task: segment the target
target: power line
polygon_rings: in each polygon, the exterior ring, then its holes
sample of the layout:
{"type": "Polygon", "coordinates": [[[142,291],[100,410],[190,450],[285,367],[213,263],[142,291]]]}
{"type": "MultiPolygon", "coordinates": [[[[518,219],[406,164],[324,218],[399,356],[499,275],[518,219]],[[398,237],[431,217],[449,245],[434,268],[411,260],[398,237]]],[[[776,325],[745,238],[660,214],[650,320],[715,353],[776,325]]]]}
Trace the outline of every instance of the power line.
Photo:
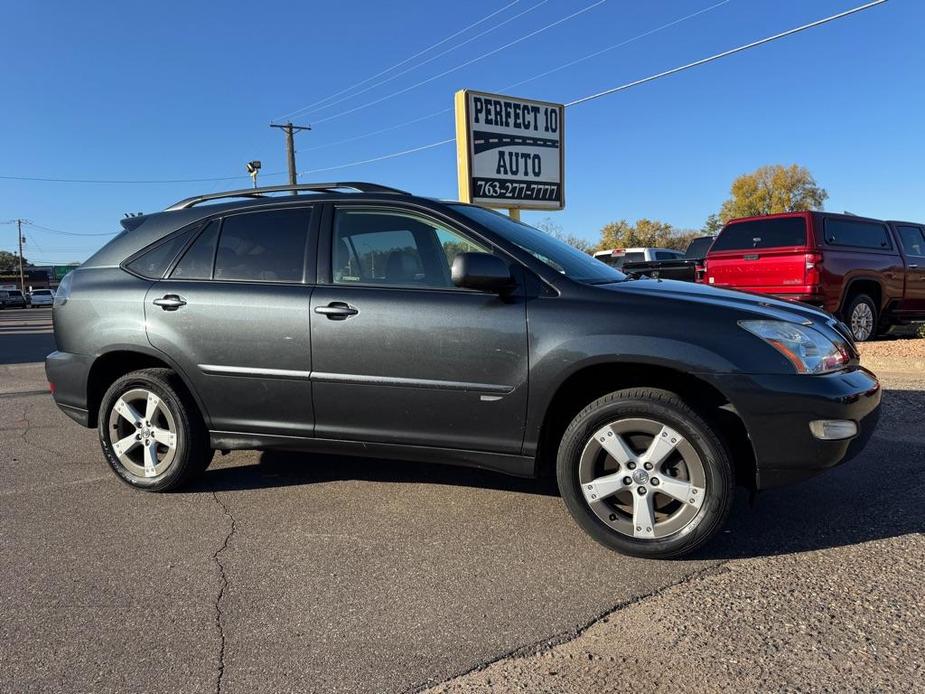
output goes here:
{"type": "Polygon", "coordinates": [[[328,171],[381,161],[398,157],[447,144],[455,141],[455,136],[444,140],[415,147],[401,151],[380,156],[364,160],[304,171],[299,175],[305,175],[315,173],[328,171]]]}
{"type": "Polygon", "coordinates": [[[510,17],[475,35],[458,44],[438,53],[415,65],[411,66],[361,90],[337,99],[308,112],[309,113],[324,110],[377,88],[427,64],[478,39],[527,14],[534,11],[549,2],[549,0],[541,0],[534,5],[521,12],[510,17]]]}
{"type": "Polygon", "coordinates": [[[874,0],[865,4],[822,19],[799,26],[791,29],[717,54],[628,83],[568,102],[565,106],[574,106],[608,95],[668,76],[771,42],[848,16],[871,8],[884,3],[888,0],[874,0]]]}
{"type": "MultiPolygon", "coordinates": [[[[857,13],[884,3],[888,0],[873,0],[873,1],[830,16],[702,59],[584,97],[568,102],[565,106],[570,107],[665,77],[786,37],[857,13]]],[[[394,158],[440,146],[455,141],[454,137],[368,159],[301,172],[306,174],[352,167],[394,158]]],[[[0,176],[1,179],[57,181],[95,183],[141,183],[146,181],[135,181],[117,180],[109,181],[93,180],[53,179],[0,176]]],[[[153,183],[176,182],[192,182],[232,180],[242,176],[170,181],[148,181],[153,183]]],[[[606,0],[601,1],[583,10],[590,9],[606,0]]],[[[282,172],[277,172],[269,175],[277,175],[282,172]]]]}
{"type": "Polygon", "coordinates": [[[603,54],[622,47],[677,25],[718,8],[731,2],[733,0],[721,0],[721,1],[682,17],[604,48],[581,57],[567,62],[526,79],[517,82],[506,86],[498,90],[503,92],[509,89],[514,88],[557,72],[603,54]]]}
{"type": "Polygon", "coordinates": [[[31,227],[45,232],[63,235],[79,237],[89,237],[112,236],[122,232],[85,233],[71,232],[51,228],[28,221],[23,220],[23,223],[31,227]]]}
{"type": "MultiPolygon", "coordinates": [[[[723,0],[702,9],[664,24],[582,57],[565,63],[526,79],[505,86],[496,91],[502,92],[549,75],[621,47],[642,39],[689,20],[727,4],[733,0],[723,0]]],[[[353,142],[370,137],[378,135],[421,122],[454,111],[451,107],[377,130],[308,148],[304,151],[315,151],[353,142]]]]}
{"type": "Polygon", "coordinates": [[[599,0],[558,20],[494,49],[414,84],[376,99],[335,114],[314,121],[315,125],[330,121],[369,107],[405,93],[480,61],[559,25],[585,13],[607,2],[607,0],[599,0]]]}
{"type": "MultiPolygon", "coordinates": [[[[640,79],[594,94],[566,103],[566,107],[574,106],[607,95],[621,91],[664,77],[753,48],[790,35],[834,21],[884,3],[888,0],[873,0],[873,1],[845,11],[738,47],[724,52],[640,79]]],[[[321,171],[347,167],[389,159],[454,142],[455,138],[447,139],[367,160],[316,170],[321,171]]]]}
{"type": "Polygon", "coordinates": [[[317,106],[367,83],[403,65],[432,50],[501,13],[519,2],[521,0],[514,0],[508,4],[445,38],[405,59],[365,79],[298,110],[274,118],[272,122],[280,121],[303,113],[317,106]]]}

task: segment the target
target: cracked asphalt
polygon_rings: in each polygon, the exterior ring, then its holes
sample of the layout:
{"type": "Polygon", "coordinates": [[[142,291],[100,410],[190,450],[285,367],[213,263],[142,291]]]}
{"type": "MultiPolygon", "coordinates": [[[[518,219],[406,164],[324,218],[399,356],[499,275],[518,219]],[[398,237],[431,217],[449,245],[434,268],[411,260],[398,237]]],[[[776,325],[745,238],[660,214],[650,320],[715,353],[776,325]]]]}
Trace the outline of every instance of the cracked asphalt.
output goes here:
{"type": "Polygon", "coordinates": [[[726,529],[702,554],[686,561],[658,562],[623,558],[596,545],[572,524],[558,497],[543,484],[478,471],[367,459],[240,452],[217,458],[198,484],[178,494],[142,494],[119,482],[103,463],[96,436],[60,414],[47,394],[39,359],[53,348],[46,311],[0,312],[0,692],[404,692],[436,687],[442,691],[597,691],[642,683],[666,690],[757,688],[892,690],[914,688],[923,681],[923,531],[925,375],[887,373],[882,427],[859,459],[803,485],[761,494],[753,508],[741,493],[726,529]]]}

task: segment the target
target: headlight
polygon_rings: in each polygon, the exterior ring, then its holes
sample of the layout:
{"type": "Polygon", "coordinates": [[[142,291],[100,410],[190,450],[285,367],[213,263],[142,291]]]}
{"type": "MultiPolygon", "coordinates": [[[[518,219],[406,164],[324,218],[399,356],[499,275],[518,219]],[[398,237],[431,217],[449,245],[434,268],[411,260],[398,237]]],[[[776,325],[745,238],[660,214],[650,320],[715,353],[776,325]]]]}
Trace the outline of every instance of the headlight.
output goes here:
{"type": "Polygon", "coordinates": [[[834,342],[821,333],[809,327],[783,321],[763,320],[754,321],[739,321],[740,326],[765,341],[776,349],[791,362],[798,373],[815,374],[822,374],[836,371],[845,367],[850,359],[845,347],[834,342]]]}

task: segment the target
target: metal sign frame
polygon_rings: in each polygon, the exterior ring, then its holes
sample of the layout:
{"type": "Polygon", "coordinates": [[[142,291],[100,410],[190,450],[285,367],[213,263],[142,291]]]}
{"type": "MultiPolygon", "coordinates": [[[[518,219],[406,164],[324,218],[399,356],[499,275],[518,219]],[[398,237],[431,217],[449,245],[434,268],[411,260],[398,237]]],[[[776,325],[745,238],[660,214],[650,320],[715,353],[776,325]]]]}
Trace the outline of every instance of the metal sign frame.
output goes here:
{"type": "MultiPolygon", "coordinates": [[[[512,209],[512,216],[520,216],[516,212],[522,209],[533,209],[551,211],[562,210],[565,206],[565,106],[561,104],[486,92],[465,89],[455,92],[455,103],[458,187],[460,201],[477,204],[487,207],[512,209]],[[526,104],[544,109],[555,110],[558,115],[558,139],[559,161],[558,195],[556,199],[547,201],[518,198],[484,197],[476,194],[473,173],[474,143],[471,130],[470,105],[472,96],[476,96],[526,104]]],[[[542,186],[551,185],[547,183],[538,182],[534,185],[542,186]]]]}

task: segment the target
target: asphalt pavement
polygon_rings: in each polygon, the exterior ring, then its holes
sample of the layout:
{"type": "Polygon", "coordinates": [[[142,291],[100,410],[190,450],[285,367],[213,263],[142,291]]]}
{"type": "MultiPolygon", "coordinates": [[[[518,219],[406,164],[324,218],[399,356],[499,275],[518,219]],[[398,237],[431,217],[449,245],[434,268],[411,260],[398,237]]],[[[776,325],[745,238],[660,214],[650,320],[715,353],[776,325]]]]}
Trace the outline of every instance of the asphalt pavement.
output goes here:
{"type": "Polygon", "coordinates": [[[851,641],[874,673],[886,673],[870,685],[906,685],[922,674],[921,617],[925,477],[922,468],[925,377],[889,375],[883,424],[866,451],[851,463],[801,486],[761,494],[754,506],[740,493],[726,530],[696,558],[667,562],[628,559],[599,547],[576,527],[548,484],[465,469],[359,458],[240,452],[217,458],[195,488],[161,495],[138,493],[118,481],[103,462],[95,431],[83,429],[59,412],[48,395],[39,361],[53,346],[48,309],[0,313],[0,692],[39,692],[405,692],[435,686],[463,690],[584,691],[619,688],[699,689],[697,654],[715,654],[739,644],[743,666],[718,668],[731,686],[748,683],[747,674],[795,651],[816,646],[817,658],[802,657],[805,688],[837,684],[838,670],[821,666],[838,652],[848,603],[862,606],[864,634],[851,641]],[[798,640],[779,642],[756,625],[792,624],[797,631],[806,610],[805,591],[825,594],[833,619],[807,622],[798,640]],[[589,635],[608,645],[589,680],[545,661],[587,656],[589,635]],[[877,566],[883,566],[875,600],[858,583],[877,566]],[[864,604],[894,607],[877,618],[864,604]],[[798,590],[785,590],[787,577],[799,575],[798,590]],[[646,663],[660,652],[658,678],[646,663]]]}

